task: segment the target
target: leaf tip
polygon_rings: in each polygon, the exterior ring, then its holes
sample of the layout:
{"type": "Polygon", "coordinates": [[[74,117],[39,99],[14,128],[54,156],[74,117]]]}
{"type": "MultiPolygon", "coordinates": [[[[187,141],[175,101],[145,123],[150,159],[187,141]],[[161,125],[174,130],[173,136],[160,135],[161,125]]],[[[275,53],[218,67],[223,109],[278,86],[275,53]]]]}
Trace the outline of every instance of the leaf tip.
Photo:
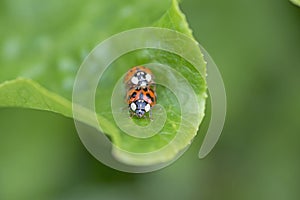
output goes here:
{"type": "Polygon", "coordinates": [[[289,1],[295,5],[300,7],[300,0],[291,0],[289,1]]]}

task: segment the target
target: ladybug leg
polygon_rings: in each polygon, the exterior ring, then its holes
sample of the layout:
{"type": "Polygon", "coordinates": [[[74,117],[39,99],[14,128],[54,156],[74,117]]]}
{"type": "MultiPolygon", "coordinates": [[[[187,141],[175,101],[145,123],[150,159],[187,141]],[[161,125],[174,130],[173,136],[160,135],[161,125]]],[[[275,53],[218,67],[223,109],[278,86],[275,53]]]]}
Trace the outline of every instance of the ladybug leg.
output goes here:
{"type": "Polygon", "coordinates": [[[152,112],[152,110],[150,110],[149,113],[149,118],[152,122],[153,121],[152,112]]]}
{"type": "Polygon", "coordinates": [[[129,118],[132,118],[134,116],[133,112],[129,111],[129,115],[130,113],[129,118]]]}
{"type": "Polygon", "coordinates": [[[150,84],[151,89],[154,91],[156,90],[156,84],[154,82],[150,84]]]}

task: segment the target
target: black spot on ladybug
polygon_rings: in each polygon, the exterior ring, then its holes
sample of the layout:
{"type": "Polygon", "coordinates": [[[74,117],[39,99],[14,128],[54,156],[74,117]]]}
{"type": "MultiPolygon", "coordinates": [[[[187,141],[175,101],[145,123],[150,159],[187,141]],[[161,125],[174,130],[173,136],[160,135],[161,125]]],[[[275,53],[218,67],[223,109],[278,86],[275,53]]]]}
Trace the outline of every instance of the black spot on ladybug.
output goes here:
{"type": "Polygon", "coordinates": [[[146,93],[146,96],[150,99],[151,99],[152,102],[154,102],[154,98],[148,93],[146,93]]]}
{"type": "Polygon", "coordinates": [[[135,98],[137,93],[135,92],[133,92],[131,96],[131,98],[135,98]]]}

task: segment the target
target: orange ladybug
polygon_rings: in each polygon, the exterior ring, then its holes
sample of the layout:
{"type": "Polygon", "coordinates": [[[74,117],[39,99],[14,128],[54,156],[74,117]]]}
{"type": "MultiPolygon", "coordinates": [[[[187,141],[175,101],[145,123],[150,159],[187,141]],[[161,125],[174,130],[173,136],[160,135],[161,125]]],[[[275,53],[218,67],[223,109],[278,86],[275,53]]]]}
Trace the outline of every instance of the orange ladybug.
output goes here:
{"type": "Polygon", "coordinates": [[[127,103],[128,103],[131,116],[134,115],[135,115],[140,118],[144,116],[148,111],[151,118],[151,109],[156,103],[156,95],[154,91],[150,88],[146,87],[144,88],[135,88],[128,91],[127,96],[127,103]]]}
{"type": "Polygon", "coordinates": [[[138,66],[131,68],[126,74],[124,80],[125,85],[126,83],[126,87],[127,89],[138,88],[155,87],[154,77],[153,74],[150,69],[147,68],[143,66],[138,66]]]}

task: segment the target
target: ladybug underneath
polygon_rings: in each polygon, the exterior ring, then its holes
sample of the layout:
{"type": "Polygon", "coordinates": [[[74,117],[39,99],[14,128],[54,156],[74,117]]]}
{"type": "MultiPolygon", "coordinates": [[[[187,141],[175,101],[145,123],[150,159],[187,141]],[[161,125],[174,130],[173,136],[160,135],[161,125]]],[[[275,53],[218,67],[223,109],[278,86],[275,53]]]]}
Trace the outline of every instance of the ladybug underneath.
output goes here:
{"type": "Polygon", "coordinates": [[[134,67],[128,71],[124,79],[125,85],[126,83],[127,88],[131,89],[134,88],[144,88],[154,86],[155,84],[153,80],[153,75],[150,69],[147,68],[143,66],[136,66],[138,67],[134,67]]]}
{"type": "Polygon", "coordinates": [[[131,116],[135,115],[140,118],[144,116],[148,111],[151,118],[151,109],[156,103],[156,95],[154,91],[150,88],[145,87],[147,88],[143,88],[133,89],[129,90],[127,94],[127,102],[129,106],[131,116]]]}

